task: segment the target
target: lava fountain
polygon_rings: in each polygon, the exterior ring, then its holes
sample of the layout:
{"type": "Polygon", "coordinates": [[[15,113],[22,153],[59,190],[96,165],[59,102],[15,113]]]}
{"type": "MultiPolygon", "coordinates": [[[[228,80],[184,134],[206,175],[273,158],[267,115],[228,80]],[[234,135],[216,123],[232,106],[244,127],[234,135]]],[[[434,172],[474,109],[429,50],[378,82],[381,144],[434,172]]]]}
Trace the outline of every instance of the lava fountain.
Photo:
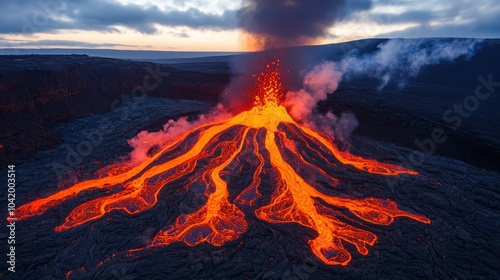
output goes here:
{"type": "Polygon", "coordinates": [[[245,217],[253,212],[246,213],[241,209],[252,209],[255,216],[270,223],[298,223],[315,231],[318,236],[308,241],[312,252],[327,265],[348,265],[352,255],[343,247],[347,242],[353,245],[361,255],[368,255],[367,245],[373,246],[377,240],[377,235],[345,222],[357,219],[373,224],[390,225],[396,217],[406,217],[429,225],[430,220],[425,217],[400,210],[395,202],[379,198],[352,199],[346,195],[340,197],[326,194],[337,184],[338,180],[312,162],[320,159],[329,168],[339,167],[331,160],[336,158],[338,162],[369,173],[388,176],[413,175],[418,173],[402,167],[356,156],[337,148],[329,137],[295,121],[281,104],[280,97],[284,91],[280,78],[279,58],[267,65],[258,77],[253,108],[225,120],[204,124],[190,131],[139,165],[129,168],[126,162],[105,167],[99,173],[98,178],[79,182],[44,198],[37,199],[18,208],[17,215],[19,220],[42,214],[50,208],[67,201],[86,191],[97,189],[111,189],[119,186],[122,190],[86,202],[73,209],[62,224],[54,229],[59,232],[73,228],[100,218],[112,211],[120,210],[132,215],[153,208],[157,202],[160,191],[181,178],[188,178],[188,184],[202,183],[207,202],[194,213],[180,215],[173,224],[159,231],[147,247],[165,246],[175,242],[183,242],[192,247],[205,241],[217,247],[240,237],[248,227],[245,217]],[[247,185],[240,188],[241,192],[231,200],[227,181],[223,179],[229,167],[250,162],[252,167],[249,171],[253,180],[247,185]],[[262,182],[262,173],[267,168],[272,173],[274,192],[270,197],[264,197],[259,190],[262,182]],[[311,168],[330,182],[328,186],[320,186],[309,181],[299,172],[300,168],[311,168]],[[306,153],[297,149],[297,145],[308,148],[306,153]],[[349,211],[354,217],[348,217],[344,212],[349,211]]]}

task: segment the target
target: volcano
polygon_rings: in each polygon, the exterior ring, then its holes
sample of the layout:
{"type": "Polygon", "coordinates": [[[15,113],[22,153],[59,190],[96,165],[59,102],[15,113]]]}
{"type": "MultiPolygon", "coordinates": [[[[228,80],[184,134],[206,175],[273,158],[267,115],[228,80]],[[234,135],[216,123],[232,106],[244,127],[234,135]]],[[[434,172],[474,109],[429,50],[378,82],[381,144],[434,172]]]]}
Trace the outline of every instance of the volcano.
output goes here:
{"type": "Polygon", "coordinates": [[[344,246],[351,243],[361,255],[369,254],[367,246],[374,246],[378,236],[362,228],[361,222],[388,226],[397,217],[406,217],[422,223],[430,224],[430,220],[423,216],[398,209],[397,204],[389,199],[369,197],[360,199],[355,198],[348,193],[340,193],[334,189],[339,182],[334,175],[336,169],[345,169],[349,166],[376,176],[416,176],[417,172],[398,166],[360,157],[338,148],[330,137],[292,118],[281,103],[284,87],[281,81],[280,59],[276,59],[266,65],[256,80],[256,89],[252,92],[254,103],[252,108],[228,118],[203,124],[189,131],[175,141],[152,154],[148,159],[137,165],[126,161],[110,165],[97,172],[97,178],[79,182],[44,198],[39,198],[18,208],[17,213],[18,220],[44,214],[48,209],[81,195],[90,190],[101,189],[109,190],[108,195],[85,202],[73,209],[56,231],[61,232],[101,218],[111,211],[123,211],[131,215],[146,211],[162,211],[156,207],[160,191],[181,178],[188,178],[183,190],[201,193],[205,197],[206,203],[195,212],[180,215],[175,221],[158,232],[150,243],[141,248],[130,248],[130,253],[180,242],[193,246],[204,242],[217,246],[239,238],[248,228],[246,217],[251,215],[270,223],[297,223],[312,230],[317,234],[308,241],[312,253],[328,265],[347,265],[352,259],[351,253],[344,246]],[[231,175],[250,172],[252,180],[246,185],[233,187],[238,193],[230,193],[231,175]],[[262,191],[270,186],[272,190],[269,195],[262,191]]]}

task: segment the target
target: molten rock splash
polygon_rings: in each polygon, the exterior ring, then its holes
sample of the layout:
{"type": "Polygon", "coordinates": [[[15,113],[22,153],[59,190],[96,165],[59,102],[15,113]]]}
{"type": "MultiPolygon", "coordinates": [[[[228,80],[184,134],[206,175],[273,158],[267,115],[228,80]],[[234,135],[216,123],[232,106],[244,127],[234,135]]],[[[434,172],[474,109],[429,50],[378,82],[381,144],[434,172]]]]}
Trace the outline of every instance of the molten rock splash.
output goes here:
{"type": "Polygon", "coordinates": [[[328,171],[320,169],[311,162],[319,160],[330,166],[336,166],[330,159],[335,158],[342,163],[370,173],[391,176],[403,174],[417,175],[416,172],[397,166],[359,157],[338,149],[329,138],[294,121],[280,102],[279,96],[283,93],[277,61],[270,64],[258,79],[258,87],[255,93],[255,107],[226,120],[202,125],[192,130],[139,165],[131,168],[125,163],[104,168],[99,178],[80,182],[45,198],[40,198],[18,208],[18,216],[23,219],[42,214],[48,209],[72,198],[83,192],[94,189],[111,189],[118,185],[122,187],[121,191],[83,203],[74,209],[55,231],[63,231],[97,219],[114,210],[122,210],[132,215],[150,209],[156,204],[160,191],[174,181],[189,175],[189,184],[204,183],[207,202],[196,212],[179,216],[173,224],[158,232],[149,247],[164,246],[174,242],[184,242],[191,246],[204,242],[217,246],[238,238],[245,232],[248,226],[242,208],[255,209],[254,213],[258,218],[273,223],[283,223],[296,222],[315,231],[318,236],[309,241],[312,252],[325,263],[331,265],[347,265],[351,259],[351,255],[344,247],[345,242],[353,244],[361,255],[368,255],[367,245],[373,246],[378,236],[365,230],[349,225],[345,221],[354,221],[338,209],[347,210],[360,219],[373,224],[390,225],[396,217],[407,217],[425,223],[431,223],[426,217],[399,210],[394,202],[384,199],[368,198],[359,200],[346,197],[335,197],[325,193],[325,186],[314,186],[298,173],[301,168],[313,168],[333,186],[339,181],[328,175],[328,171]],[[231,202],[227,182],[222,178],[229,165],[251,163],[253,179],[231,202]],[[261,174],[267,168],[273,175],[275,189],[269,202],[260,194],[261,174]],[[196,166],[203,170],[202,176],[192,176],[196,166]],[[307,154],[297,150],[296,144],[308,149],[307,154]]]}

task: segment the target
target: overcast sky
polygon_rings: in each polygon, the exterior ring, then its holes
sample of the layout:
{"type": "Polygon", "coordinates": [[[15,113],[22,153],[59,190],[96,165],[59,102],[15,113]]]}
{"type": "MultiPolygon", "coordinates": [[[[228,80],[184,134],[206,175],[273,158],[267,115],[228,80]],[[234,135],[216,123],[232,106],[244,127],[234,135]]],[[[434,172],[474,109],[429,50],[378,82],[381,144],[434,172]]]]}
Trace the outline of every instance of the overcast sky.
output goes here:
{"type": "MultiPolygon", "coordinates": [[[[242,0],[115,0],[2,0],[0,12],[0,48],[52,48],[56,47],[166,50],[221,51],[239,51],[243,50],[237,25],[236,15],[242,4],[242,0]]],[[[329,35],[319,39],[317,43],[329,43],[376,37],[459,37],[496,38],[500,37],[500,6],[497,0],[352,0],[347,2],[342,11],[342,17],[328,31],[329,35]]]]}

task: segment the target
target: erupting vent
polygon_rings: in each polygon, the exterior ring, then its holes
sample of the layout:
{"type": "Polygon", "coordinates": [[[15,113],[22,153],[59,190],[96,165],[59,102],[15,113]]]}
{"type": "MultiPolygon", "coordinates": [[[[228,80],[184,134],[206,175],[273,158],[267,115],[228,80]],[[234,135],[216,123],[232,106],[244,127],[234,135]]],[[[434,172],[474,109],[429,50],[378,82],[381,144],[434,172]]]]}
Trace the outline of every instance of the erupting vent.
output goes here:
{"type": "Polygon", "coordinates": [[[328,137],[296,122],[280,104],[283,87],[280,81],[279,59],[268,65],[257,79],[258,85],[253,108],[226,120],[202,125],[191,131],[141,164],[134,167],[128,167],[127,163],[106,167],[99,178],[81,182],[45,198],[40,198],[18,208],[18,214],[21,219],[43,214],[46,210],[91,189],[111,189],[117,185],[123,187],[121,191],[83,203],[74,209],[55,231],[63,231],[97,219],[114,210],[122,210],[132,215],[152,208],[157,202],[160,191],[182,177],[188,176],[188,185],[202,182],[205,187],[206,204],[195,212],[179,216],[173,224],[158,232],[149,247],[164,246],[174,242],[183,242],[191,246],[204,242],[219,246],[242,235],[248,226],[245,216],[253,213],[246,213],[241,209],[253,209],[254,216],[271,223],[285,223],[296,222],[315,231],[318,236],[308,241],[312,252],[325,263],[331,265],[347,265],[351,259],[351,255],[344,247],[345,242],[353,244],[361,255],[368,255],[367,245],[373,246],[377,239],[377,235],[346,223],[356,218],[373,224],[390,225],[396,217],[407,217],[423,223],[431,223],[426,217],[399,210],[396,203],[389,200],[376,198],[352,199],[347,196],[338,197],[326,194],[339,181],[327,171],[317,167],[314,162],[320,161],[330,168],[342,168],[331,159],[369,173],[390,176],[403,174],[416,175],[416,172],[397,166],[359,157],[338,149],[328,137]],[[253,179],[247,186],[242,186],[235,199],[231,199],[227,183],[223,178],[227,173],[228,167],[243,164],[253,167],[246,172],[251,172],[253,179]],[[315,185],[299,174],[302,169],[312,169],[326,179],[320,181],[330,182],[325,186],[315,185]],[[259,190],[264,171],[273,179],[274,191],[271,197],[263,195],[259,190]],[[308,148],[306,152],[298,150],[297,146],[308,148]],[[347,217],[346,211],[352,213],[354,217],[347,217]]]}

